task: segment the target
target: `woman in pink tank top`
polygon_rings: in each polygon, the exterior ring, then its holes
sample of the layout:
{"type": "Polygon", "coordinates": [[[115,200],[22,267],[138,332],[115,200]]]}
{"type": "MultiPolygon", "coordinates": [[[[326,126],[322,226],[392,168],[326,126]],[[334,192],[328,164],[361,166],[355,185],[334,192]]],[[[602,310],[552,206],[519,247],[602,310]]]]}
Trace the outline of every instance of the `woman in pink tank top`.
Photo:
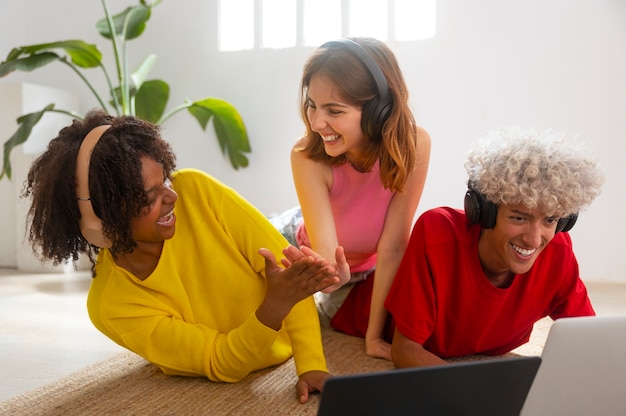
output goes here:
{"type": "Polygon", "coordinates": [[[334,329],[365,338],[365,352],[371,356],[390,359],[391,326],[383,304],[404,253],[427,174],[430,154],[430,137],[426,131],[417,126],[408,104],[408,91],[394,53],[383,42],[370,38],[350,38],[328,42],[317,49],[305,64],[301,84],[301,112],[306,128],[306,135],[295,144],[291,154],[292,173],[304,221],[296,232],[297,244],[311,247],[322,256],[339,266],[348,262],[343,268],[341,283],[317,296],[320,311],[327,314],[334,329]]]}

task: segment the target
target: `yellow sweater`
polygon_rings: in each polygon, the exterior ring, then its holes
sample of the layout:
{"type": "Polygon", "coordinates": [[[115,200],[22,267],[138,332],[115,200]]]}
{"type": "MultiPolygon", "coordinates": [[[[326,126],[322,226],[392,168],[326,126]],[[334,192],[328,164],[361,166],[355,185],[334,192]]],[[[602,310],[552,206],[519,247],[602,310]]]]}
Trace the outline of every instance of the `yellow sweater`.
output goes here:
{"type": "Polygon", "coordinates": [[[319,320],[313,298],[309,297],[296,305],[284,321],[281,330],[275,331],[259,322],[254,313],[265,295],[264,258],[256,252],[261,247],[269,248],[279,260],[287,242],[260,212],[233,190],[205,173],[191,169],[183,169],[173,175],[173,186],[178,195],[175,211],[177,219],[175,237],[165,241],[161,257],[156,269],[144,282],[114,263],[111,253],[106,249],[101,250],[88,297],[87,307],[93,324],[104,334],[120,345],[140,355],[171,375],[205,376],[214,381],[237,382],[251,372],[284,362],[293,355],[298,375],[311,370],[327,371],[322,345],[319,320]]]}

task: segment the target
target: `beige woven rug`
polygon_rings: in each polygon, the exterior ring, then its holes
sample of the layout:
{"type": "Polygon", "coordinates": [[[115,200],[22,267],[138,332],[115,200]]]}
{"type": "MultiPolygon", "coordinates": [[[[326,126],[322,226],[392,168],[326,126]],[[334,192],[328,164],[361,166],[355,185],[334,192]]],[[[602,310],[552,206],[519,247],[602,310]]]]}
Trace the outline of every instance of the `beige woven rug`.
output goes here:
{"type": "MultiPolygon", "coordinates": [[[[166,376],[139,356],[126,351],[97,364],[88,367],[56,382],[0,403],[0,414],[15,416],[62,415],[66,416],[79,415],[201,415],[316,415],[319,402],[319,395],[314,395],[307,404],[301,405],[297,400],[295,390],[296,376],[292,359],[282,365],[254,373],[237,384],[214,383],[202,378],[194,378],[166,376]]],[[[335,375],[388,370],[393,368],[392,364],[384,360],[367,357],[363,352],[363,340],[338,333],[329,329],[323,329],[323,336],[329,369],[335,375]]],[[[537,323],[530,342],[514,351],[517,355],[540,355],[551,321],[543,320],[537,323]]],[[[485,357],[468,357],[464,360],[482,359],[485,357]]]]}

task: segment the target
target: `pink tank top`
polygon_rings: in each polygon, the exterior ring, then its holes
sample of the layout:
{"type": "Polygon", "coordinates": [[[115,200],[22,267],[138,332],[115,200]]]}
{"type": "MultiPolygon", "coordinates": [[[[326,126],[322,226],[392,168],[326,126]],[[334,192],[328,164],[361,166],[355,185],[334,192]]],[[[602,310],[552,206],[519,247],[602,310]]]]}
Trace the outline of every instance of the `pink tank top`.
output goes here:
{"type": "MultiPolygon", "coordinates": [[[[363,173],[356,170],[348,163],[333,168],[333,185],[329,193],[339,245],[344,247],[347,259],[353,273],[370,269],[375,266],[377,245],[382,232],[387,210],[394,193],[383,186],[380,177],[380,168],[377,160],[371,171],[363,173]]],[[[299,245],[305,245],[310,246],[310,240],[304,222],[299,226],[296,236],[299,245]]]]}

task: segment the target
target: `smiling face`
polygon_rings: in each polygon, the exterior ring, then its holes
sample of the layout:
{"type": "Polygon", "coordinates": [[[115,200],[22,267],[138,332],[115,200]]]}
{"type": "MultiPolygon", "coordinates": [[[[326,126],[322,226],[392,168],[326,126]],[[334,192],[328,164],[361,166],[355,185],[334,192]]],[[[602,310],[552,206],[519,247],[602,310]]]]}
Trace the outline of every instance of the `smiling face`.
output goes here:
{"type": "Polygon", "coordinates": [[[166,176],[162,165],[147,156],[142,156],[140,160],[142,164],[142,174],[145,191],[149,201],[149,205],[143,208],[140,215],[134,218],[131,223],[133,238],[138,244],[149,242],[160,242],[172,238],[175,232],[175,228],[176,218],[173,212],[177,196],[176,192],[172,189],[170,180],[166,176]]]}
{"type": "Polygon", "coordinates": [[[334,84],[324,75],[316,74],[311,77],[307,92],[307,116],[313,130],[322,136],[326,153],[330,156],[336,157],[344,154],[353,164],[358,161],[368,145],[368,137],[361,131],[361,119],[362,111],[360,107],[347,103],[340,95],[334,84]]]}
{"type": "Polygon", "coordinates": [[[484,270],[488,278],[499,287],[497,282],[501,282],[517,274],[522,274],[528,272],[541,252],[553,238],[555,234],[558,217],[550,216],[536,209],[532,210],[520,205],[499,205],[495,228],[483,230],[479,242],[479,257],[484,270]]]}

